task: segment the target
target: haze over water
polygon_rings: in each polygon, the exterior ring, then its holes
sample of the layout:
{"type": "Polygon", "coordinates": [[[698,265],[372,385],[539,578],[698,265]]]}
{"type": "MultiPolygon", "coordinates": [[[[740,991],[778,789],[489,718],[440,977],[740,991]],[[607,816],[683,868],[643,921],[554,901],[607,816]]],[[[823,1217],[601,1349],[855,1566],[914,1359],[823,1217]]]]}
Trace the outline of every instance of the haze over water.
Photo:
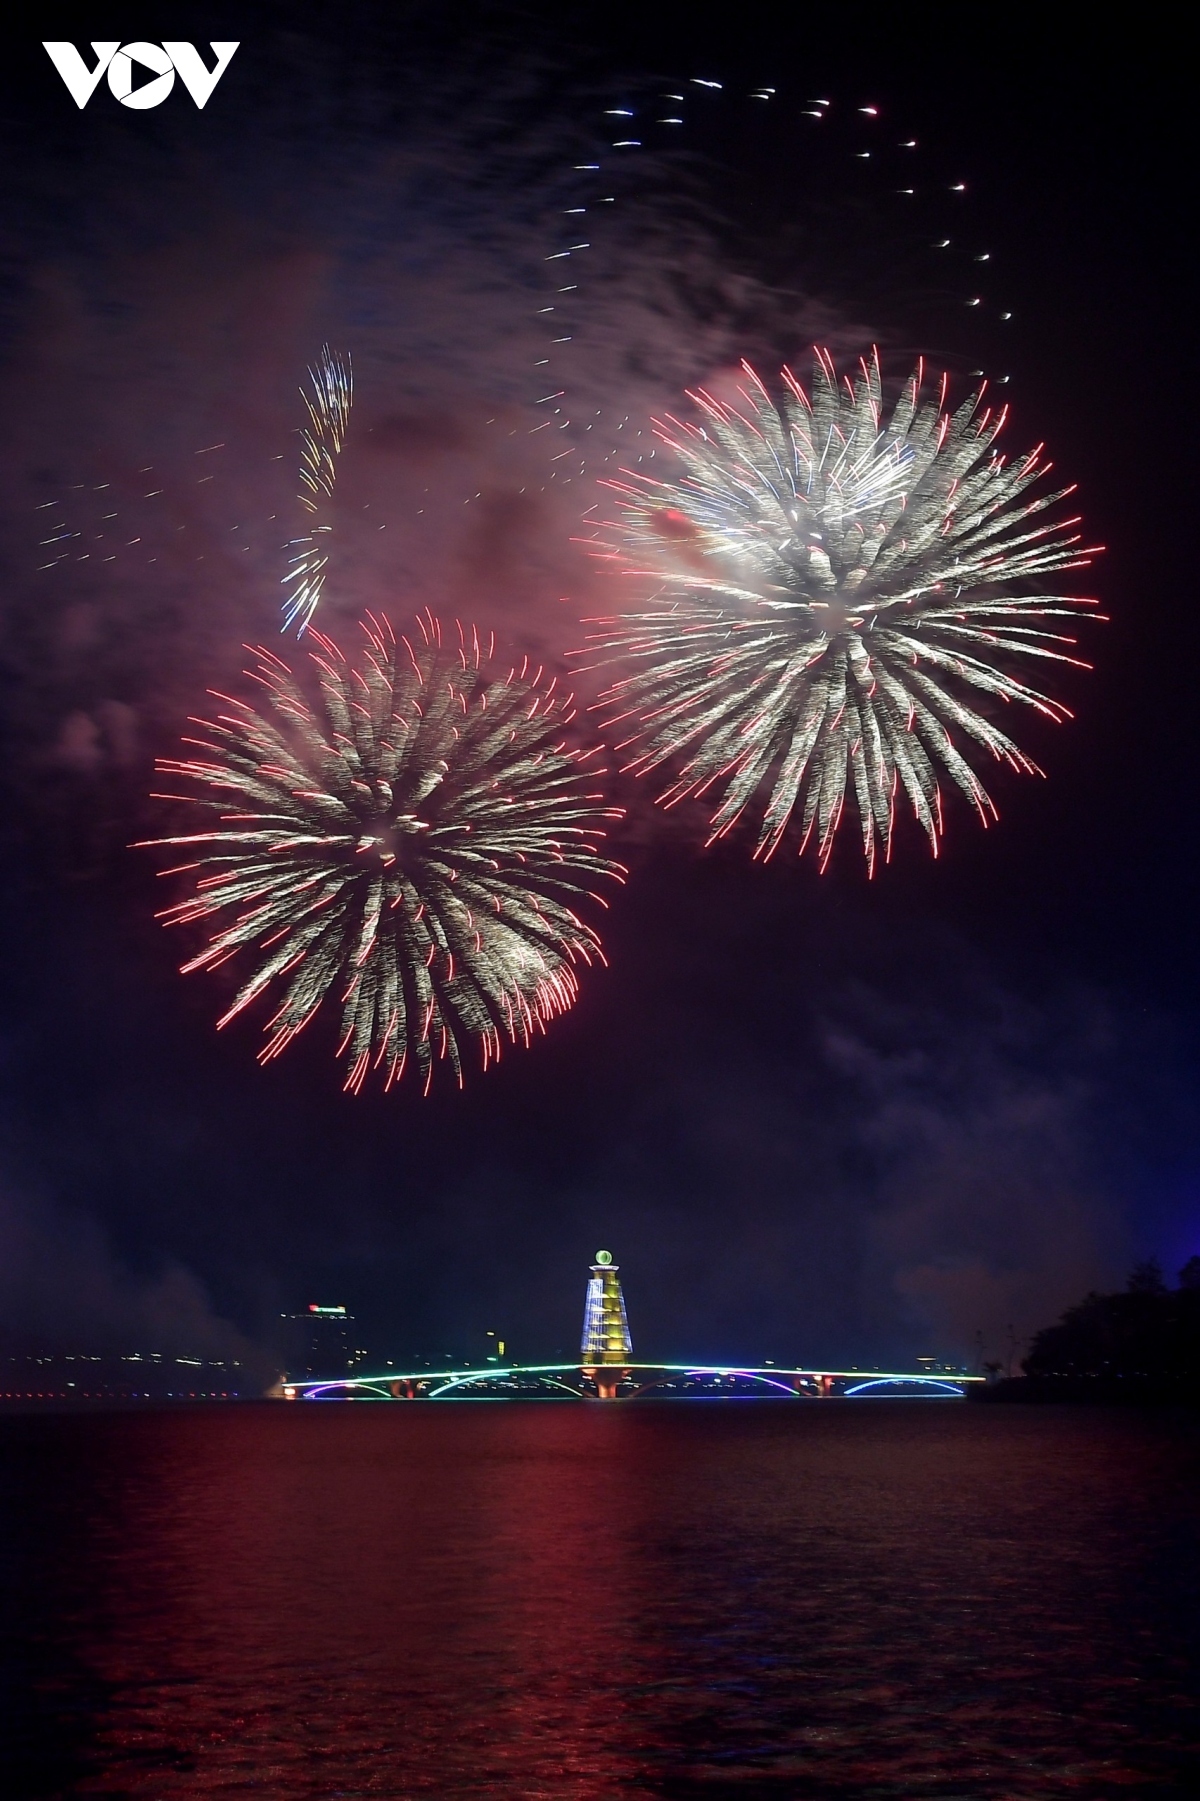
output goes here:
{"type": "Polygon", "coordinates": [[[755,1797],[1088,1797],[1194,1794],[1200,1771],[1195,1651],[1200,1548],[1196,1501],[1200,1437],[1194,1417],[927,1402],[722,1404],[268,1407],[0,1419],[0,1565],[5,1589],[3,1792],[10,1796],[475,1797],[755,1797]]]}

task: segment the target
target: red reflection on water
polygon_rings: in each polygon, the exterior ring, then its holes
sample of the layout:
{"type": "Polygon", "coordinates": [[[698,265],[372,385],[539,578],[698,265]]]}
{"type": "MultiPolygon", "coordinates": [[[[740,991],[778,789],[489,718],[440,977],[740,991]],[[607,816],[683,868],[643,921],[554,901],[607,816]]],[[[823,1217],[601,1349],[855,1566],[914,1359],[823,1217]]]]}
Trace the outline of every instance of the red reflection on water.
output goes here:
{"type": "Polygon", "coordinates": [[[984,1801],[1091,1801],[1200,1791],[1193,1633],[1200,1580],[1200,1421],[1099,1409],[980,1408],[919,1403],[286,1405],[0,1423],[0,1545],[18,1547],[17,1657],[1,1673],[25,1682],[32,1722],[18,1746],[34,1794],[213,1798],[245,1789],[277,1801],[344,1796],[558,1798],[749,1796],[776,1801],[906,1801],[965,1793],[984,1801]]]}
{"type": "Polygon", "coordinates": [[[628,1699],[641,1682],[639,1634],[650,1613],[631,1554],[628,1475],[612,1452],[623,1421],[575,1406],[508,1407],[461,1403],[413,1410],[331,1406],[214,1416],[199,1445],[191,1433],[131,1486],[122,1506],[129,1532],[113,1570],[122,1590],[110,1634],[90,1651],[118,1697],[103,1734],[103,1754],[133,1794],[200,1793],[250,1779],[288,1794],[363,1789],[409,1794],[567,1794],[591,1801],[634,1772],[621,1750],[628,1699]]]}

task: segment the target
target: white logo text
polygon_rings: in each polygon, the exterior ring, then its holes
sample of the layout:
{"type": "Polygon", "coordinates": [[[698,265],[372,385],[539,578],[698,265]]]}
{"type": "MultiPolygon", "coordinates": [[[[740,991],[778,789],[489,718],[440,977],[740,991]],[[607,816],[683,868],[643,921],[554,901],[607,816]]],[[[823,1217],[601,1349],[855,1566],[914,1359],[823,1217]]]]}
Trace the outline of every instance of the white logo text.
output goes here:
{"type": "Polygon", "coordinates": [[[46,50],[78,107],[84,109],[105,73],[111,93],[126,107],[143,110],[159,106],[171,93],[177,74],[198,108],[204,107],[239,46],[239,42],[212,42],[210,48],[216,59],[216,68],[210,71],[191,42],[168,41],[158,44],[142,41],[128,43],[92,41],[91,47],[97,62],[90,70],[73,42],[43,42],[46,50]],[[135,64],[142,83],[135,87],[135,64]]]}

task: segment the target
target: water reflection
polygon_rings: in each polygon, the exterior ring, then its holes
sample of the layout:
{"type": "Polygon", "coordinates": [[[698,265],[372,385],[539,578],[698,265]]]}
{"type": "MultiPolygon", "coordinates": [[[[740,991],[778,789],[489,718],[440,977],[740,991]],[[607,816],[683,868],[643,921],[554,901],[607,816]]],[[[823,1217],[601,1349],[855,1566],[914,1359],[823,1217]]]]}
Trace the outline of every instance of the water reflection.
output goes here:
{"type": "Polygon", "coordinates": [[[781,1402],[600,1408],[573,1404],[232,1408],[193,1413],[5,1420],[5,1521],[15,1628],[5,1667],[23,1697],[7,1734],[14,1795],[209,1796],[249,1789],[272,1796],[664,1796],[1101,1796],[1190,1792],[1198,1776],[1193,1648],[1197,1559],[1195,1423],[1097,1412],[781,1402]]]}

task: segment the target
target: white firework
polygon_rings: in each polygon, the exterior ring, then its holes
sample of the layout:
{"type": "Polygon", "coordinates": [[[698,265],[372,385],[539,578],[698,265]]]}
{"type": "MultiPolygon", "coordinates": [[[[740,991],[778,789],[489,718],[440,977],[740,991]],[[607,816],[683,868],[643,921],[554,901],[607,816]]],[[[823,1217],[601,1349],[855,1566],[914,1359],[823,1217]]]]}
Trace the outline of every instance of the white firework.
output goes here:
{"type": "Polygon", "coordinates": [[[1056,625],[1096,603],[1044,588],[1046,576],[1087,564],[1076,518],[1045,517],[1072,489],[1033,496],[1027,491],[1048,471],[1038,449],[1011,463],[994,449],[1006,415],[985,406],[982,391],[948,415],[944,377],[936,399],[925,400],[920,365],[885,422],[878,359],[861,362],[856,379],[840,379],[827,352],[818,351],[811,394],[785,368],[781,396],[773,398],[748,364],[736,404],[696,392],[697,420],[656,422],[657,435],[682,467],[666,480],[630,470],[611,483],[622,507],[615,538],[595,538],[597,554],[660,586],[642,609],[605,620],[592,642],[596,660],[626,667],[604,696],[610,724],[635,722],[619,749],[637,748],[628,767],[639,774],[669,764],[672,778],[659,799],[670,806],[690,794],[715,798],[710,842],[730,831],[751,804],[762,802],[755,856],[770,857],[796,818],[801,850],[814,841],[824,868],[852,789],[869,867],[892,850],[897,796],[905,794],[936,855],[943,824],[942,775],[963,791],[986,825],[997,810],[966,754],[973,747],[1018,771],[1041,773],[992,715],[1015,702],[1058,722],[1070,715],[1064,706],[1011,673],[1021,659],[1077,664],[1074,638],[1056,625]]]}
{"type": "Polygon", "coordinates": [[[578,967],[601,958],[599,938],[574,909],[599,898],[595,883],[624,874],[602,851],[605,823],[620,817],[597,788],[596,751],[569,748],[573,703],[542,670],[494,668],[473,630],[444,645],[439,621],[426,612],[413,639],[397,637],[386,619],[367,617],[365,650],[356,666],[315,629],[309,635],[321,698],[316,704],[285,662],[262,648],[252,675],[269,703],[263,713],[229,696],[184,758],[160,761],[159,772],[186,780],[187,792],[166,797],[216,817],[197,829],[150,842],[187,853],[187,861],[164,873],[190,875],[191,892],[160,915],[167,923],[211,923],[213,935],[183,969],[214,969],[236,957],[249,967],[221,1025],[273,988],[279,997],[260,1059],[275,1058],[328,1003],[339,1007],[347,1089],[359,1091],[372,1064],[390,1087],[414,1062],[428,1086],[435,1058],[447,1058],[461,1079],[463,1038],[477,1039],[485,1066],[499,1057],[503,1042],[526,1042],[575,1001],[578,967]]]}
{"type": "Polygon", "coordinates": [[[296,624],[299,636],[307,630],[320,604],[329,560],[329,541],[332,530],[331,513],[337,474],[337,460],[344,446],[353,400],[353,373],[350,358],[333,353],[325,344],[315,367],[308,370],[313,393],[301,389],[310,421],[302,430],[299,504],[313,517],[310,530],[290,542],[289,572],[281,579],[287,591],[283,605],[284,631],[296,624]]]}

